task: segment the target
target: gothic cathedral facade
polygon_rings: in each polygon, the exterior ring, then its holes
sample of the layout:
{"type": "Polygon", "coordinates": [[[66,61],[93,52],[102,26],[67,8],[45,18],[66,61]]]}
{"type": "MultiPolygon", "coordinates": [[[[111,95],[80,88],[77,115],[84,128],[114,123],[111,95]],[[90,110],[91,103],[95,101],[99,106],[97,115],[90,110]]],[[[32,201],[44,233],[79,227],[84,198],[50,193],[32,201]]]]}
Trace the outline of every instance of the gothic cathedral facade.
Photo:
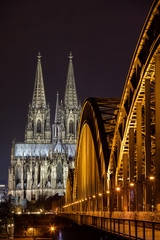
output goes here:
{"type": "Polygon", "coordinates": [[[66,86],[64,100],[59,103],[59,95],[57,92],[56,101],[56,105],[54,123],[51,128],[50,117],[50,108],[46,101],[45,91],[41,63],[41,56],[39,52],[38,58],[32,102],[29,106],[26,126],[25,131],[24,143],[20,143],[13,141],[11,153],[11,161],[9,169],[8,184],[8,194],[11,194],[15,199],[17,203],[24,205],[25,201],[37,200],[40,196],[44,196],[48,197],[53,196],[57,193],[60,195],[64,195],[66,188],[66,182],[69,169],[74,169],[74,164],[76,148],[76,143],[81,110],[81,106],[78,101],[76,89],[72,57],[72,54],[69,55],[69,63],[66,86]]]}

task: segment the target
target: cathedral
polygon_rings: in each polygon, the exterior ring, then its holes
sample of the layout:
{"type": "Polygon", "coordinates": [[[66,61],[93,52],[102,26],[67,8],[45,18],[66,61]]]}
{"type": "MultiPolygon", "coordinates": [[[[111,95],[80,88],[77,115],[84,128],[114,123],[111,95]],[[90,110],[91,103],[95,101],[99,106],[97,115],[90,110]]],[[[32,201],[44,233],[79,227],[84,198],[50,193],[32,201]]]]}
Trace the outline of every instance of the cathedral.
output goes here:
{"type": "Polygon", "coordinates": [[[59,95],[57,92],[56,101],[55,116],[53,125],[51,127],[50,118],[50,109],[49,105],[46,101],[45,91],[42,71],[41,56],[39,52],[38,58],[33,95],[32,101],[29,105],[26,128],[25,126],[24,143],[19,143],[14,140],[12,144],[11,155],[11,161],[9,169],[8,182],[8,194],[11,194],[15,199],[17,203],[23,205],[25,201],[37,200],[41,196],[50,197],[58,193],[58,195],[64,195],[66,188],[66,182],[69,169],[74,169],[74,164],[76,148],[76,144],[78,128],[81,111],[81,105],[78,101],[76,89],[73,65],[73,57],[71,52],[69,56],[69,62],[67,78],[65,92],[64,101],[59,102],[59,95]]]}

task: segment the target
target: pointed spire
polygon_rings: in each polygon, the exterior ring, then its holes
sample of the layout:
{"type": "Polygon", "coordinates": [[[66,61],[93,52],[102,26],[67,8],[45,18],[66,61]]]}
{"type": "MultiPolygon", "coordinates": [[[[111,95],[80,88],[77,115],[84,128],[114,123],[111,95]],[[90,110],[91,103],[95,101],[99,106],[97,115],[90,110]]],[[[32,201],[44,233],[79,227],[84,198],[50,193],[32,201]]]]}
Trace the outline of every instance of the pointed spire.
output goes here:
{"type": "Polygon", "coordinates": [[[72,57],[72,52],[70,52],[69,58],[69,62],[72,62],[73,56],[72,57]]]}
{"type": "Polygon", "coordinates": [[[37,58],[38,58],[36,73],[35,80],[35,82],[33,94],[32,107],[39,108],[47,107],[46,106],[46,102],[44,86],[43,79],[42,69],[41,62],[41,55],[39,51],[37,58]]]}
{"type": "Polygon", "coordinates": [[[73,57],[71,52],[70,51],[69,60],[69,64],[67,78],[65,93],[64,103],[66,107],[73,108],[77,107],[78,106],[78,102],[77,97],[75,81],[73,65],[73,60],[72,62],[73,57]]]}
{"type": "Polygon", "coordinates": [[[57,123],[55,124],[60,123],[60,118],[59,105],[59,93],[57,92],[56,106],[55,115],[55,123],[57,123]]]}

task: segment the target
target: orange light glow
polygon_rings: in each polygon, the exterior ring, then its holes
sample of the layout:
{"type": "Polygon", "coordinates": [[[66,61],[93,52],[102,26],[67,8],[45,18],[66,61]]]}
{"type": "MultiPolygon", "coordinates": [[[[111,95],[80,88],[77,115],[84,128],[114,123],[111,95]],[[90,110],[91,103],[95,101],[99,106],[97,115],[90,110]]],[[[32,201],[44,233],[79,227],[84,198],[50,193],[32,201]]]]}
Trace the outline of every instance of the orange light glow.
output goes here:
{"type": "Polygon", "coordinates": [[[33,230],[32,226],[31,228],[28,228],[28,231],[33,231],[33,230]]]}
{"type": "Polygon", "coordinates": [[[154,180],[156,178],[154,176],[150,176],[149,178],[150,180],[154,180]]]}
{"type": "Polygon", "coordinates": [[[134,183],[130,183],[130,186],[133,187],[134,185],[134,183]]]}
{"type": "Polygon", "coordinates": [[[52,231],[56,230],[55,229],[53,226],[49,229],[52,231]]]}
{"type": "Polygon", "coordinates": [[[116,190],[119,191],[120,191],[120,187],[117,187],[116,190]]]}

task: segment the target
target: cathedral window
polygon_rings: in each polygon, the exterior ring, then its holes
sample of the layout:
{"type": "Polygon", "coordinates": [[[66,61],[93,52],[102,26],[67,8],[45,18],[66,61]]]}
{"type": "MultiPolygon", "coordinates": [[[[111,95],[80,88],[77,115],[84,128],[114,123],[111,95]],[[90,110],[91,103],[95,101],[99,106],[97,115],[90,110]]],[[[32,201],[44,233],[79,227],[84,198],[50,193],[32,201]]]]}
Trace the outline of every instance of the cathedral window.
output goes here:
{"type": "Polygon", "coordinates": [[[16,187],[19,188],[21,187],[21,167],[19,166],[17,166],[16,171],[15,177],[16,187]]]}
{"type": "Polygon", "coordinates": [[[25,165],[24,170],[24,189],[27,189],[27,183],[28,185],[27,180],[27,176],[29,173],[30,172],[29,165],[25,165]]]}
{"type": "Polygon", "coordinates": [[[37,133],[41,133],[41,121],[39,119],[37,122],[37,133]]]}
{"type": "Polygon", "coordinates": [[[69,125],[69,133],[73,134],[73,122],[74,121],[70,120],[69,125]]]}
{"type": "Polygon", "coordinates": [[[40,186],[40,177],[41,173],[40,164],[38,167],[38,186],[40,186]]]}
{"type": "Polygon", "coordinates": [[[62,165],[60,161],[59,161],[57,165],[57,183],[61,182],[61,184],[63,180],[62,169],[62,165]]]}
{"type": "Polygon", "coordinates": [[[46,187],[50,188],[51,186],[51,169],[49,165],[47,172],[48,176],[48,180],[46,184],[46,187]]]}

